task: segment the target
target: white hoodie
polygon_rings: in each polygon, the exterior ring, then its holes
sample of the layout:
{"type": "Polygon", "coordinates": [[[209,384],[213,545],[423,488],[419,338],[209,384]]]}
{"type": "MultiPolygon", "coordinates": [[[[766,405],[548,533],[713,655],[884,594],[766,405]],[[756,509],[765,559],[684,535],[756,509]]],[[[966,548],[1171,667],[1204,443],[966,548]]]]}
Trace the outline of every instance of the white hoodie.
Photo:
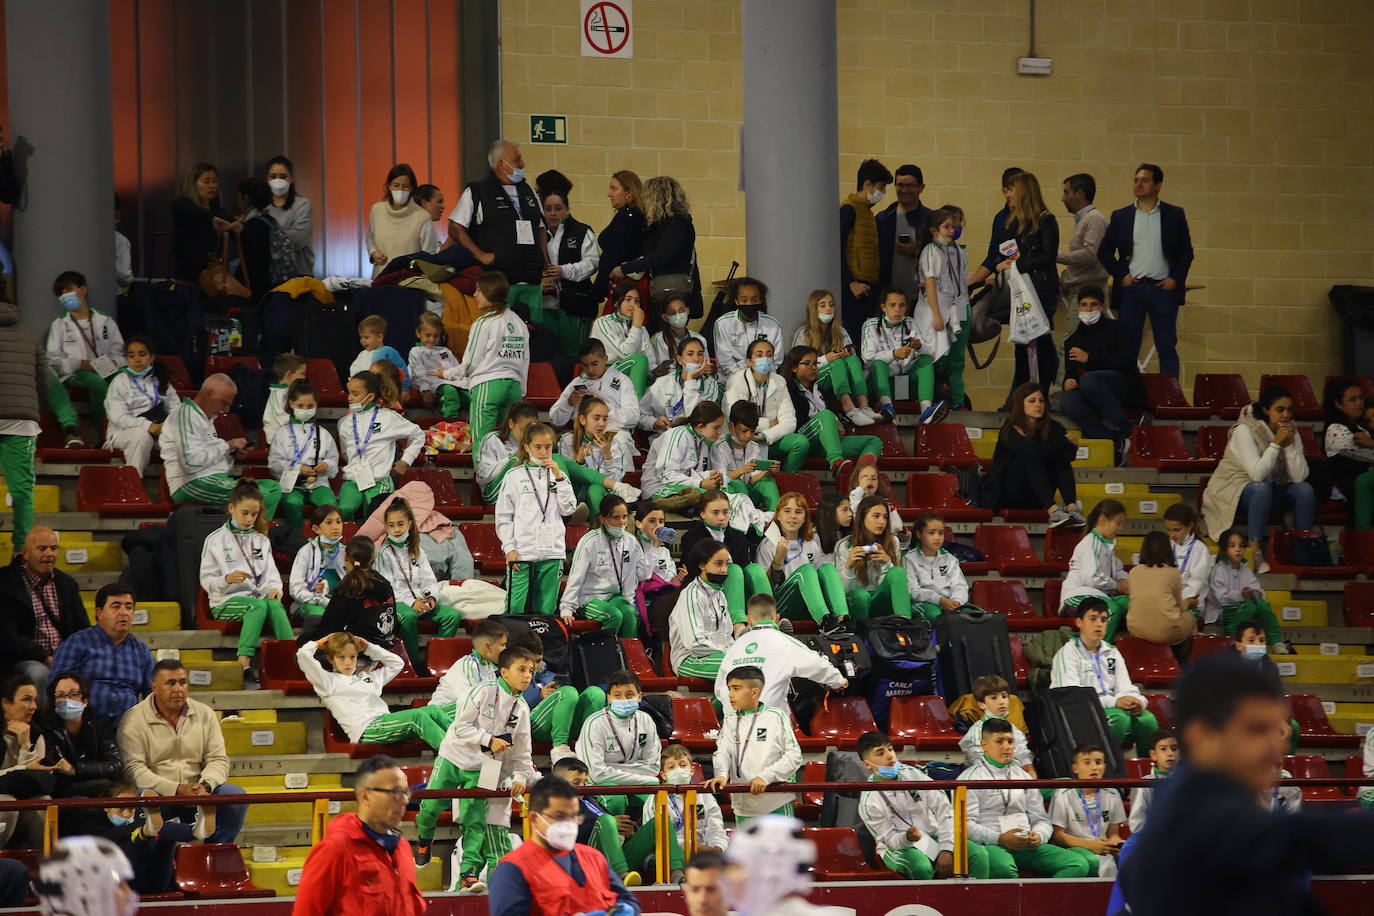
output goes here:
{"type": "Polygon", "coordinates": [[[701,487],[703,478],[713,470],[711,454],[712,443],[703,438],[687,423],[667,431],[652,442],[644,465],[641,490],[646,497],[666,486],[701,487]]]}
{"type": "Polygon", "coordinates": [[[505,737],[512,745],[494,758],[501,760],[501,782],[516,778],[530,786],[539,778],[539,773],[532,765],[529,709],[521,695],[512,693],[500,678],[474,686],[459,702],[455,717],[439,749],[438,756],[451,762],[462,770],[480,770],[485,762],[494,757],[486,750],[495,736],[505,737]]]}
{"type": "Polygon", "coordinates": [[[757,434],[764,443],[775,444],[785,436],[796,431],[797,424],[795,410],[784,378],[776,373],[770,373],[763,383],[756,382],[753,369],[743,366],[729,377],[722,406],[728,420],[732,406],[739,401],[750,401],[760,408],[760,420],[757,434]]]}
{"type": "Polygon", "coordinates": [[[560,613],[568,617],[592,600],[622,596],[633,605],[645,563],[639,540],[628,531],[618,538],[611,538],[603,528],[583,535],[574,550],[566,584],[559,602],[560,613]]]}
{"type": "Polygon", "coordinates": [[[520,317],[507,308],[497,313],[486,312],[480,315],[471,326],[462,362],[458,366],[444,370],[444,379],[469,389],[488,381],[503,379],[518,381],[523,391],[527,386],[530,358],[528,329],[520,317]]]}
{"type": "Polygon", "coordinates": [[[243,533],[234,533],[228,521],[207,536],[203,545],[199,571],[200,583],[207,593],[210,608],[214,608],[234,597],[264,598],[273,590],[282,591],[282,584],[267,536],[254,530],[243,533]],[[227,574],[240,570],[249,574],[249,579],[231,585],[224,580],[227,574]]]}
{"type": "Polygon", "coordinates": [[[926,555],[921,547],[917,545],[905,555],[904,566],[908,580],[910,597],[916,602],[936,604],[942,598],[950,599],[961,605],[968,602],[969,588],[958,561],[942,547],[934,557],[926,555]]]}
{"type": "Polygon", "coordinates": [[[639,418],[639,400],[633,385],[628,377],[613,366],[608,366],[600,378],[591,380],[584,372],[570,382],[550,410],[550,419],[556,429],[572,422],[576,409],[571,403],[571,397],[579,390],[605,401],[609,411],[609,428],[619,430],[633,429],[639,418]]]}
{"type": "Polygon", "coordinates": [[[427,556],[422,548],[418,550],[418,557],[412,559],[408,547],[398,547],[391,543],[389,537],[384,536],[376,549],[373,569],[387,580],[393,590],[396,602],[412,605],[421,598],[432,597],[438,599],[438,584],[427,556]]]}
{"type": "Polygon", "coordinates": [[[563,560],[566,556],[566,533],[563,518],[576,510],[576,500],[571,483],[565,475],[555,479],[546,466],[514,466],[503,479],[495,510],[496,531],[504,554],[516,552],[521,561],[563,560]]]}
{"type": "Polygon", "coordinates": [[[298,664],[320,699],[352,742],[358,742],[366,728],[376,719],[389,713],[389,707],[381,698],[384,686],[400,673],[403,667],[402,658],[375,644],[369,644],[365,654],[381,663],[380,669],[356,670],[351,676],[325,670],[316,658],[317,646],[316,641],[310,641],[299,647],[296,656],[298,664]]]}
{"type": "Polygon", "coordinates": [[[380,482],[387,479],[395,462],[395,443],[404,441],[405,445],[401,457],[408,465],[413,464],[425,445],[425,434],[418,426],[392,410],[373,406],[361,412],[351,412],[338,420],[338,432],[345,464],[345,477],[353,481],[354,465],[362,451],[361,459],[371,471],[375,481],[380,482]]]}
{"type": "Polygon", "coordinates": [[[338,448],[332,436],[315,422],[303,423],[289,421],[281,426],[271,440],[268,457],[268,467],[273,477],[280,480],[287,468],[304,465],[328,464],[328,469],[316,477],[314,485],[308,487],[304,477],[297,477],[295,489],[303,490],[329,486],[329,479],[337,475],[340,466],[338,448]]]}
{"type": "Polygon", "coordinates": [[[324,594],[316,593],[313,587],[316,581],[324,581],[324,571],[333,570],[341,580],[345,576],[344,557],[346,546],[341,542],[332,546],[321,544],[319,538],[315,537],[308,540],[295,556],[288,579],[290,596],[297,605],[327,603],[330,590],[327,580],[324,594]]]}
{"type": "Polygon", "coordinates": [[[1225,558],[1219,558],[1209,571],[1209,582],[1205,607],[1207,622],[1213,622],[1219,618],[1224,607],[1239,604],[1246,600],[1243,590],[1247,588],[1252,589],[1254,600],[1265,600],[1265,592],[1252,569],[1243,563],[1239,568],[1235,568],[1225,558]]]}
{"type": "MultiPolygon", "coordinates": [[[[1020,823],[1017,828],[1036,832],[1045,844],[1052,840],[1052,828],[1039,789],[1003,789],[970,789],[967,793],[967,820],[968,836],[971,841],[987,846],[998,845],[1000,835],[1012,827],[1002,825],[1002,817],[1017,817],[1020,823]]],[[[1025,770],[1013,763],[1005,767],[994,766],[985,759],[965,770],[957,779],[960,781],[1004,780],[1010,782],[1032,779],[1025,770]]]]}
{"type": "Polygon", "coordinates": [[[1138,700],[1144,708],[1148,703],[1132,682],[1126,663],[1119,650],[1105,641],[1099,644],[1097,653],[1091,653],[1076,636],[1059,649],[1052,661],[1051,688],[1079,686],[1093,688],[1104,708],[1114,708],[1120,698],[1129,697],[1138,700]]]}
{"type": "Polygon", "coordinates": [[[638,404],[638,426],[656,438],[665,431],[654,431],[654,425],[659,418],[666,418],[671,422],[689,416],[697,404],[703,401],[719,403],[721,396],[721,387],[715,376],[699,376],[694,379],[682,381],[680,368],[676,368],[667,374],[655,380],[638,404]]]}
{"type": "Polygon", "coordinates": [[[116,368],[127,365],[124,353],[125,344],[115,319],[92,308],[88,320],[79,321],[66,312],[51,323],[46,345],[48,363],[64,382],[80,367],[80,363],[102,357],[111,358],[116,368]]]}
{"type": "MultiPolygon", "coordinates": [[[[875,840],[880,859],[889,851],[915,847],[933,861],[939,853],[953,850],[953,810],[951,802],[943,791],[892,790],[883,792],[873,791],[860,793],[859,816],[875,840]],[[915,826],[923,836],[914,842],[907,838],[907,830],[915,826]]],[[[896,782],[932,781],[931,777],[921,770],[901,763],[896,782]]],[[[880,782],[876,775],[870,777],[871,782],[880,782]]]]}
{"type": "Polygon", "coordinates": [[[216,474],[227,474],[233,463],[228,443],[217,435],[213,422],[191,398],[183,399],[164,425],[158,440],[169,492],[174,494],[191,481],[216,474]]]}
{"type": "Polygon", "coordinates": [[[684,586],[670,615],[669,626],[670,660],[674,671],[689,657],[703,657],[717,651],[722,652],[730,646],[733,626],[724,592],[696,578],[684,586]]]}
{"type": "Polygon", "coordinates": [[[641,709],[628,718],[622,719],[614,715],[609,708],[604,708],[589,716],[584,723],[575,747],[576,756],[587,764],[592,785],[656,785],[659,781],[661,747],[654,719],[641,709]]]}
{"type": "Polygon", "coordinates": [[[782,632],[771,622],[761,622],[743,632],[726,648],[714,685],[714,692],[724,709],[731,708],[726,679],[731,670],[746,665],[758,667],[764,674],[764,685],[760,700],[763,705],[788,710],[792,677],[803,678],[834,690],[842,688],[847,681],[830,661],[792,637],[782,632]]]}
{"type": "Polygon", "coordinates": [[[1115,553],[1115,540],[1108,541],[1092,529],[1077,544],[1071,556],[1070,567],[1062,586],[1061,601],[1080,596],[1090,596],[1104,598],[1118,593],[1117,582],[1127,577],[1124,566],[1115,553]]]}
{"type": "Polygon", "coordinates": [[[775,357],[780,360],[784,352],[783,333],[780,325],[776,319],[764,312],[759,312],[755,323],[746,323],[739,316],[739,311],[735,310],[721,316],[714,326],[713,333],[715,346],[714,351],[722,377],[729,377],[744,366],[749,345],[759,338],[768,340],[772,344],[775,357]]]}
{"type": "MultiPolygon", "coordinates": [[[[768,783],[793,782],[804,759],[787,709],[762,706],[750,711],[737,712],[727,705],[713,760],[714,776],[726,778],[728,783],[747,783],[758,777],[768,783]]],[[[752,817],[769,813],[796,799],[792,793],[766,793],[761,795],[745,794],[731,794],[731,800],[736,816],[752,817]]]]}

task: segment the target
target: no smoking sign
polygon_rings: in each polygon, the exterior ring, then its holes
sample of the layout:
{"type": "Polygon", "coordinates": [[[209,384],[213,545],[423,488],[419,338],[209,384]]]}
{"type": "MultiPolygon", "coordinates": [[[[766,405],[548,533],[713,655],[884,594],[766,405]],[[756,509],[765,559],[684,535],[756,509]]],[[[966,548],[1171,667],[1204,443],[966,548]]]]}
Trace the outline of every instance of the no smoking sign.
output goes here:
{"type": "Polygon", "coordinates": [[[633,58],[632,0],[581,0],[581,14],[580,27],[582,56],[605,58],[633,58]]]}

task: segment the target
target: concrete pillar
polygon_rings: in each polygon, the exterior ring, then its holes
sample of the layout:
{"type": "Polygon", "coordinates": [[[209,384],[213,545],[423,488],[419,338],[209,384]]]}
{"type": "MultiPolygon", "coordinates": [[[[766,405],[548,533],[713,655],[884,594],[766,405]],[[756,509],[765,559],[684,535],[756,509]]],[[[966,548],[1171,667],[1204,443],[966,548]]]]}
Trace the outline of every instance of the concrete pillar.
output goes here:
{"type": "Polygon", "coordinates": [[[770,286],[769,312],[780,321],[789,342],[793,330],[805,319],[806,294],[817,288],[831,289],[839,299],[838,156],[836,0],[742,0],[742,48],[744,67],[743,169],[746,205],[747,271],[770,286]]]}
{"type": "Polygon", "coordinates": [[[46,328],[58,310],[50,285],[58,273],[69,268],[86,274],[93,307],[112,312],[115,297],[110,23],[107,3],[82,0],[5,3],[9,94],[9,122],[3,125],[12,145],[23,192],[14,209],[14,246],[18,300],[22,321],[33,329],[46,328]]]}

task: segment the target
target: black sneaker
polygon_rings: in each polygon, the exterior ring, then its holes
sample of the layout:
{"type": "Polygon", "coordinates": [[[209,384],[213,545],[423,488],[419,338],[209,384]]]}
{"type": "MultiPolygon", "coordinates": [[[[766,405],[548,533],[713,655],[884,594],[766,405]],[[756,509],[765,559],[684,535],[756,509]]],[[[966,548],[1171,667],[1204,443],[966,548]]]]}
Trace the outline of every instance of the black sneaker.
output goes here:
{"type": "Polygon", "coordinates": [[[458,889],[458,894],[484,894],[487,890],[487,886],[474,874],[468,874],[461,877],[458,889]]]}
{"type": "Polygon", "coordinates": [[[243,669],[243,690],[257,690],[261,688],[260,678],[256,670],[251,667],[247,667],[243,669]]]}
{"type": "Polygon", "coordinates": [[[414,859],[416,867],[423,867],[429,864],[432,858],[431,847],[431,842],[428,841],[424,842],[418,842],[413,846],[414,859]]]}

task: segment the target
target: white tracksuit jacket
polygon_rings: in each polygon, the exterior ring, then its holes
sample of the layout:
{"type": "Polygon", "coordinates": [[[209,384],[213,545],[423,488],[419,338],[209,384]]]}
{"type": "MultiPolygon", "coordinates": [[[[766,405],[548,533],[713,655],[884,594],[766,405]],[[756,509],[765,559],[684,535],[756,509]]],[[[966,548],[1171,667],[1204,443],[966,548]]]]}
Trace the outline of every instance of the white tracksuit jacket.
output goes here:
{"type": "Polygon", "coordinates": [[[675,671],[687,657],[703,657],[714,652],[727,650],[731,641],[733,625],[723,590],[715,588],[697,578],[684,586],[670,615],[669,627],[670,661],[675,671]]]}
{"type": "Polygon", "coordinates": [[[576,508],[576,500],[571,483],[566,476],[555,479],[546,466],[527,466],[512,468],[503,479],[495,510],[496,530],[503,553],[516,552],[522,561],[563,560],[566,556],[564,516],[572,514],[576,508]],[[542,523],[553,526],[553,539],[549,546],[541,549],[538,545],[538,528],[542,523]]]}
{"type": "Polygon", "coordinates": [[[1051,687],[1079,686],[1093,688],[1104,708],[1113,708],[1122,697],[1131,697],[1147,705],[1144,697],[1132,682],[1125,660],[1115,647],[1105,642],[1100,643],[1097,654],[1089,652],[1079,637],[1075,637],[1059,649],[1052,662],[1051,687]]]}
{"type": "MultiPolygon", "coordinates": [[[[974,722],[959,742],[960,750],[965,754],[965,766],[972,767],[983,761],[984,753],[981,747],[981,735],[984,723],[990,718],[985,713],[982,718],[974,722]]],[[[1013,733],[1014,747],[1013,764],[1022,767],[1033,765],[1033,756],[1029,749],[1026,734],[1013,724],[1013,733]]]]}
{"type": "Polygon", "coordinates": [[[210,607],[214,608],[234,597],[265,598],[272,589],[282,591],[282,582],[272,555],[271,545],[266,535],[253,531],[236,535],[227,523],[209,534],[203,544],[198,579],[207,593],[210,607]],[[249,572],[249,579],[231,585],[225,582],[225,576],[234,571],[249,572]]]}
{"type": "Polygon", "coordinates": [[[683,382],[680,367],[654,381],[638,404],[638,424],[640,429],[650,432],[652,437],[657,437],[666,431],[654,431],[654,424],[660,418],[666,417],[671,422],[687,417],[698,403],[706,401],[719,403],[722,393],[719,381],[713,376],[701,376],[683,382]]]}
{"type": "Polygon", "coordinates": [[[849,568],[849,554],[853,546],[851,536],[847,535],[837,541],[834,552],[834,564],[838,569],[841,581],[847,593],[857,588],[872,590],[878,587],[893,565],[886,560],[875,560],[865,563],[866,578],[861,581],[857,571],[849,568]]]}
{"type": "MultiPolygon", "coordinates": [[[[943,791],[892,790],[884,792],[865,792],[860,794],[859,816],[875,840],[880,858],[891,850],[917,847],[932,860],[941,852],[953,851],[953,810],[951,802],[943,791]],[[907,838],[907,829],[914,826],[922,833],[922,839],[914,842],[907,838]],[[928,854],[933,845],[935,855],[928,854]]],[[[930,776],[919,769],[902,764],[896,781],[932,781],[930,776]]],[[[869,781],[880,782],[875,775],[869,781]]]]}
{"type": "Polygon", "coordinates": [[[635,536],[641,550],[642,565],[639,578],[641,582],[646,581],[652,576],[657,575],[665,581],[671,581],[677,572],[677,565],[671,554],[669,548],[656,541],[650,541],[637,534],[635,536]]]}
{"type": "MultiPolygon", "coordinates": [[[[647,353],[649,358],[649,367],[651,371],[664,362],[673,358],[669,353],[665,335],[669,331],[665,329],[650,336],[647,353]]],[[[685,335],[678,343],[677,347],[678,353],[688,339],[695,339],[701,344],[706,354],[710,354],[711,348],[709,343],[704,336],[694,331],[686,330],[685,335]]]]}
{"type": "MultiPolygon", "coordinates": [[[[1106,837],[1110,826],[1116,824],[1126,824],[1127,817],[1120,794],[1116,789],[1104,788],[1098,790],[1093,800],[1089,801],[1076,789],[1062,789],[1055,792],[1049,807],[1049,816],[1053,825],[1063,829],[1068,835],[1084,839],[1106,837]]],[[[1117,874],[1116,857],[1108,854],[1098,856],[1098,877],[1107,878],[1117,874]]]]}
{"type": "Polygon", "coordinates": [[[435,371],[444,371],[458,367],[458,360],[448,347],[427,347],[416,345],[411,348],[407,358],[407,372],[411,380],[411,388],[422,392],[435,390],[446,381],[429,374],[435,371]]]}
{"type": "Polygon", "coordinates": [[[322,702],[352,742],[357,743],[366,729],[376,718],[390,713],[389,707],[381,698],[384,686],[401,672],[404,663],[400,657],[375,644],[369,644],[366,655],[379,661],[382,667],[366,670],[357,670],[351,676],[325,670],[316,658],[317,645],[315,641],[310,641],[299,647],[296,657],[300,669],[304,673],[322,702]]]}
{"type": "Polygon", "coordinates": [[[871,367],[876,362],[881,361],[888,364],[894,376],[907,373],[920,355],[924,355],[920,349],[913,350],[906,358],[900,359],[893,354],[895,350],[904,346],[910,338],[920,339],[919,328],[915,320],[908,315],[897,327],[888,327],[885,318],[874,317],[865,321],[862,327],[860,353],[865,369],[871,367]]]}
{"type": "Polygon", "coordinates": [[[920,546],[916,546],[905,555],[904,566],[908,580],[910,596],[913,602],[936,603],[942,598],[947,598],[961,604],[968,603],[969,588],[958,560],[942,548],[933,557],[926,555],[920,546]]]}
{"type": "Polygon", "coordinates": [[[550,420],[556,429],[572,423],[576,409],[569,401],[579,389],[606,402],[609,412],[608,428],[623,430],[633,429],[639,419],[639,400],[633,384],[628,377],[613,366],[608,366],[600,379],[591,379],[584,372],[575,378],[562,392],[550,411],[550,420]]]}
{"type": "Polygon", "coordinates": [[[192,399],[187,398],[170,414],[159,438],[159,448],[167,479],[168,491],[173,494],[191,481],[216,474],[227,474],[233,463],[228,443],[219,437],[212,422],[192,399]]]}
{"type": "MultiPolygon", "coordinates": [[[[1154,790],[1150,788],[1137,788],[1132,791],[1131,799],[1132,803],[1128,819],[1128,825],[1132,834],[1138,833],[1145,825],[1154,790]]],[[[1143,778],[1158,780],[1166,779],[1171,774],[1163,774],[1153,771],[1143,778]]]]}
{"type": "Polygon", "coordinates": [[[174,420],[172,412],[180,405],[175,390],[168,386],[164,389],[151,372],[143,378],[134,378],[128,368],[124,367],[110,379],[104,403],[108,426],[103,448],[123,450],[126,463],[136,469],[142,477],[158,440],[149,432],[152,422],[142,416],[159,404],[164,404],[169,414],[163,424],[174,420]]]}
{"type": "MultiPolygon", "coordinates": [[[[807,325],[803,324],[793,335],[792,346],[810,346],[807,325]]],[[[839,337],[840,343],[832,346],[835,350],[848,346],[853,346],[852,340],[847,330],[842,327],[837,327],[836,331],[839,337]]],[[[820,352],[818,356],[818,366],[825,366],[829,361],[828,353],[820,352]]]]}
{"type": "Polygon", "coordinates": [[[621,595],[633,605],[645,563],[639,540],[628,531],[619,538],[612,538],[602,529],[590,532],[581,538],[574,550],[565,587],[559,602],[559,612],[564,615],[571,615],[594,599],[606,599],[621,595]]]}
{"type": "Polygon", "coordinates": [[[1252,589],[1254,600],[1265,600],[1266,594],[1253,570],[1243,562],[1239,568],[1233,567],[1226,559],[1219,559],[1210,569],[1205,610],[1207,622],[1214,622],[1219,619],[1223,608],[1241,603],[1246,600],[1243,590],[1247,588],[1252,589]]]}
{"type": "Polygon", "coordinates": [[[48,363],[62,380],[66,381],[80,366],[81,361],[92,361],[100,356],[110,358],[118,368],[127,365],[125,357],[125,343],[114,319],[94,309],[90,309],[90,319],[79,321],[69,314],[64,314],[51,323],[46,343],[48,363]]]}
{"type": "Polygon", "coordinates": [[[342,541],[332,546],[321,544],[319,537],[309,539],[297,553],[293,561],[288,580],[289,595],[296,604],[327,604],[330,590],[327,581],[324,593],[316,593],[313,586],[317,579],[323,581],[324,570],[333,570],[341,580],[345,576],[344,557],[346,546],[342,541]]]}
{"type": "Polygon", "coordinates": [[[494,431],[485,435],[479,445],[478,456],[474,472],[475,478],[479,486],[485,489],[495,480],[515,455],[516,447],[514,443],[501,437],[498,432],[494,431]]]}
{"type": "Polygon", "coordinates": [[[337,475],[340,467],[338,447],[331,434],[317,423],[313,422],[303,424],[292,421],[281,426],[272,439],[268,456],[268,469],[278,481],[289,466],[328,464],[328,469],[316,477],[314,485],[308,486],[304,477],[297,477],[295,489],[304,490],[329,486],[329,479],[337,475]],[[301,449],[302,453],[296,458],[296,452],[301,449]]]}
{"type": "Polygon", "coordinates": [[[345,478],[353,479],[349,469],[359,458],[359,447],[365,449],[361,458],[370,469],[375,480],[379,482],[387,479],[395,462],[395,443],[404,442],[401,460],[412,465],[426,444],[424,431],[401,415],[386,408],[374,407],[368,410],[347,415],[338,420],[338,436],[345,463],[345,478]],[[372,438],[367,438],[370,424],[372,438]]]}
{"type": "Polygon", "coordinates": [[[480,770],[484,762],[494,758],[485,749],[496,736],[508,736],[511,746],[495,758],[501,760],[501,782],[515,778],[531,786],[540,776],[532,764],[529,710],[521,694],[511,694],[504,681],[498,680],[484,682],[471,689],[459,703],[454,720],[441,744],[438,755],[464,770],[480,770]]]}
{"type": "Polygon", "coordinates": [[[1071,556],[1070,567],[1062,586],[1061,601],[1080,596],[1092,596],[1102,598],[1117,594],[1117,582],[1127,577],[1124,566],[1115,551],[1115,541],[1107,541],[1094,531],[1087,532],[1076,546],[1071,556]]]}
{"type": "Polygon", "coordinates": [[[286,402],[286,396],[290,386],[275,383],[269,386],[268,395],[263,411],[261,441],[270,445],[277,431],[291,418],[286,402]]]}
{"type": "Polygon", "coordinates": [[[495,681],[499,676],[499,670],[496,665],[482,658],[473,652],[454,663],[440,679],[439,683],[428,704],[434,706],[444,706],[456,703],[478,684],[495,681]]]}
{"type": "Polygon", "coordinates": [[[444,379],[469,389],[488,381],[506,379],[518,381],[523,391],[527,387],[530,353],[528,329],[519,316],[506,308],[498,313],[483,313],[472,323],[462,361],[458,366],[445,370],[444,379]]]}
{"type": "MultiPolygon", "coordinates": [[[[802,754],[788,711],[778,707],[761,706],[754,710],[740,713],[727,706],[713,758],[714,776],[726,778],[728,783],[747,783],[758,777],[769,783],[793,782],[803,761],[802,754]]],[[[796,799],[792,793],[768,793],[757,795],[731,794],[731,803],[737,816],[753,817],[769,813],[796,799]]]]}
{"type": "MultiPolygon", "coordinates": [[[[1000,819],[1004,816],[1018,816],[1021,820],[1020,828],[1038,833],[1045,844],[1052,840],[1052,828],[1039,789],[1012,789],[972,790],[967,791],[967,816],[968,836],[971,841],[984,845],[997,845],[999,837],[1005,830],[1000,819]]],[[[961,781],[1004,780],[1010,782],[1032,778],[1022,768],[1014,763],[1004,768],[995,766],[984,760],[966,769],[957,779],[961,781]]]]}
{"type": "Polygon", "coordinates": [[[784,580],[805,566],[822,566],[824,554],[819,542],[814,536],[805,543],[795,540],[782,544],[782,535],[775,523],[770,523],[764,531],[763,539],[759,544],[756,554],[756,561],[767,571],[771,571],[776,554],[780,546],[785,551],[782,572],[784,580]]]}
{"type": "Polygon", "coordinates": [[[609,363],[614,363],[626,357],[642,353],[647,354],[649,346],[648,332],[643,326],[636,328],[626,319],[625,320],[615,312],[598,317],[594,322],[589,336],[603,342],[609,363]]]}
{"type": "Polygon", "coordinates": [[[609,708],[604,708],[587,717],[576,741],[575,750],[577,757],[587,764],[592,785],[656,785],[659,781],[661,747],[654,720],[645,711],[637,710],[630,718],[622,719],[614,715],[609,708]]]}
{"type": "Polygon", "coordinates": [[[1207,603],[1212,562],[1212,557],[1204,542],[1192,535],[1181,544],[1171,544],[1176,566],[1179,568],[1182,579],[1182,596],[1185,600],[1191,597],[1198,597],[1198,609],[1204,609],[1207,603]]]}
{"type": "MultiPolygon", "coordinates": [[[[614,434],[611,441],[612,453],[610,458],[606,458],[600,448],[593,446],[580,463],[606,477],[619,481],[623,480],[626,475],[634,471],[634,458],[637,452],[630,432],[613,430],[607,428],[607,434],[614,434]]],[[[571,432],[565,432],[558,439],[558,453],[577,464],[574,458],[574,449],[571,432]]],[[[594,514],[599,507],[591,507],[594,514]]]]}
{"type": "MultiPolygon", "coordinates": [[[[719,441],[712,446],[711,457],[713,469],[721,472],[729,482],[729,473],[750,460],[768,461],[768,447],[760,437],[754,438],[740,449],[727,431],[721,437],[719,441]]],[[[756,471],[738,478],[742,483],[751,484],[761,480],[765,475],[763,471],[756,471]]]]}
{"type": "Polygon", "coordinates": [[[641,489],[645,496],[650,496],[665,486],[700,487],[702,479],[713,470],[711,455],[712,443],[704,439],[689,425],[684,424],[668,431],[653,441],[644,464],[641,489]]]}
{"type": "Polygon", "coordinates": [[[746,323],[741,318],[737,310],[721,316],[714,326],[714,354],[718,362],[718,370],[722,377],[730,377],[744,366],[749,345],[759,338],[767,339],[773,346],[775,359],[780,363],[784,354],[783,334],[781,326],[776,319],[761,311],[755,323],[746,323]]]}
{"type": "Polygon", "coordinates": [[[421,598],[438,596],[438,583],[427,556],[422,549],[418,549],[418,558],[412,559],[408,548],[395,546],[384,536],[376,550],[373,569],[385,578],[392,587],[396,602],[412,605],[421,598]]]}
{"type": "Polygon", "coordinates": [[[760,439],[769,444],[775,444],[785,436],[796,431],[797,426],[796,415],[785,380],[776,373],[771,373],[761,385],[755,378],[752,368],[743,367],[729,377],[722,406],[728,420],[731,408],[739,400],[749,401],[760,407],[760,422],[757,432],[760,439]]]}
{"type": "MultiPolygon", "coordinates": [[[[712,846],[723,850],[728,843],[722,810],[713,795],[703,792],[697,792],[697,834],[699,846],[712,846]]],[[[668,814],[673,823],[679,844],[685,844],[685,822],[683,809],[684,797],[671,793],[668,797],[668,814]]],[[[641,823],[646,824],[655,818],[654,804],[645,804],[642,810],[641,823]]]]}
{"type": "Polygon", "coordinates": [[[782,632],[772,622],[762,622],[743,632],[726,648],[713,691],[725,710],[731,709],[726,681],[729,672],[738,667],[748,665],[759,667],[764,675],[764,685],[760,700],[763,705],[785,710],[790,709],[790,695],[791,679],[795,677],[813,681],[831,689],[841,689],[846,679],[830,661],[789,635],[782,632]]]}

